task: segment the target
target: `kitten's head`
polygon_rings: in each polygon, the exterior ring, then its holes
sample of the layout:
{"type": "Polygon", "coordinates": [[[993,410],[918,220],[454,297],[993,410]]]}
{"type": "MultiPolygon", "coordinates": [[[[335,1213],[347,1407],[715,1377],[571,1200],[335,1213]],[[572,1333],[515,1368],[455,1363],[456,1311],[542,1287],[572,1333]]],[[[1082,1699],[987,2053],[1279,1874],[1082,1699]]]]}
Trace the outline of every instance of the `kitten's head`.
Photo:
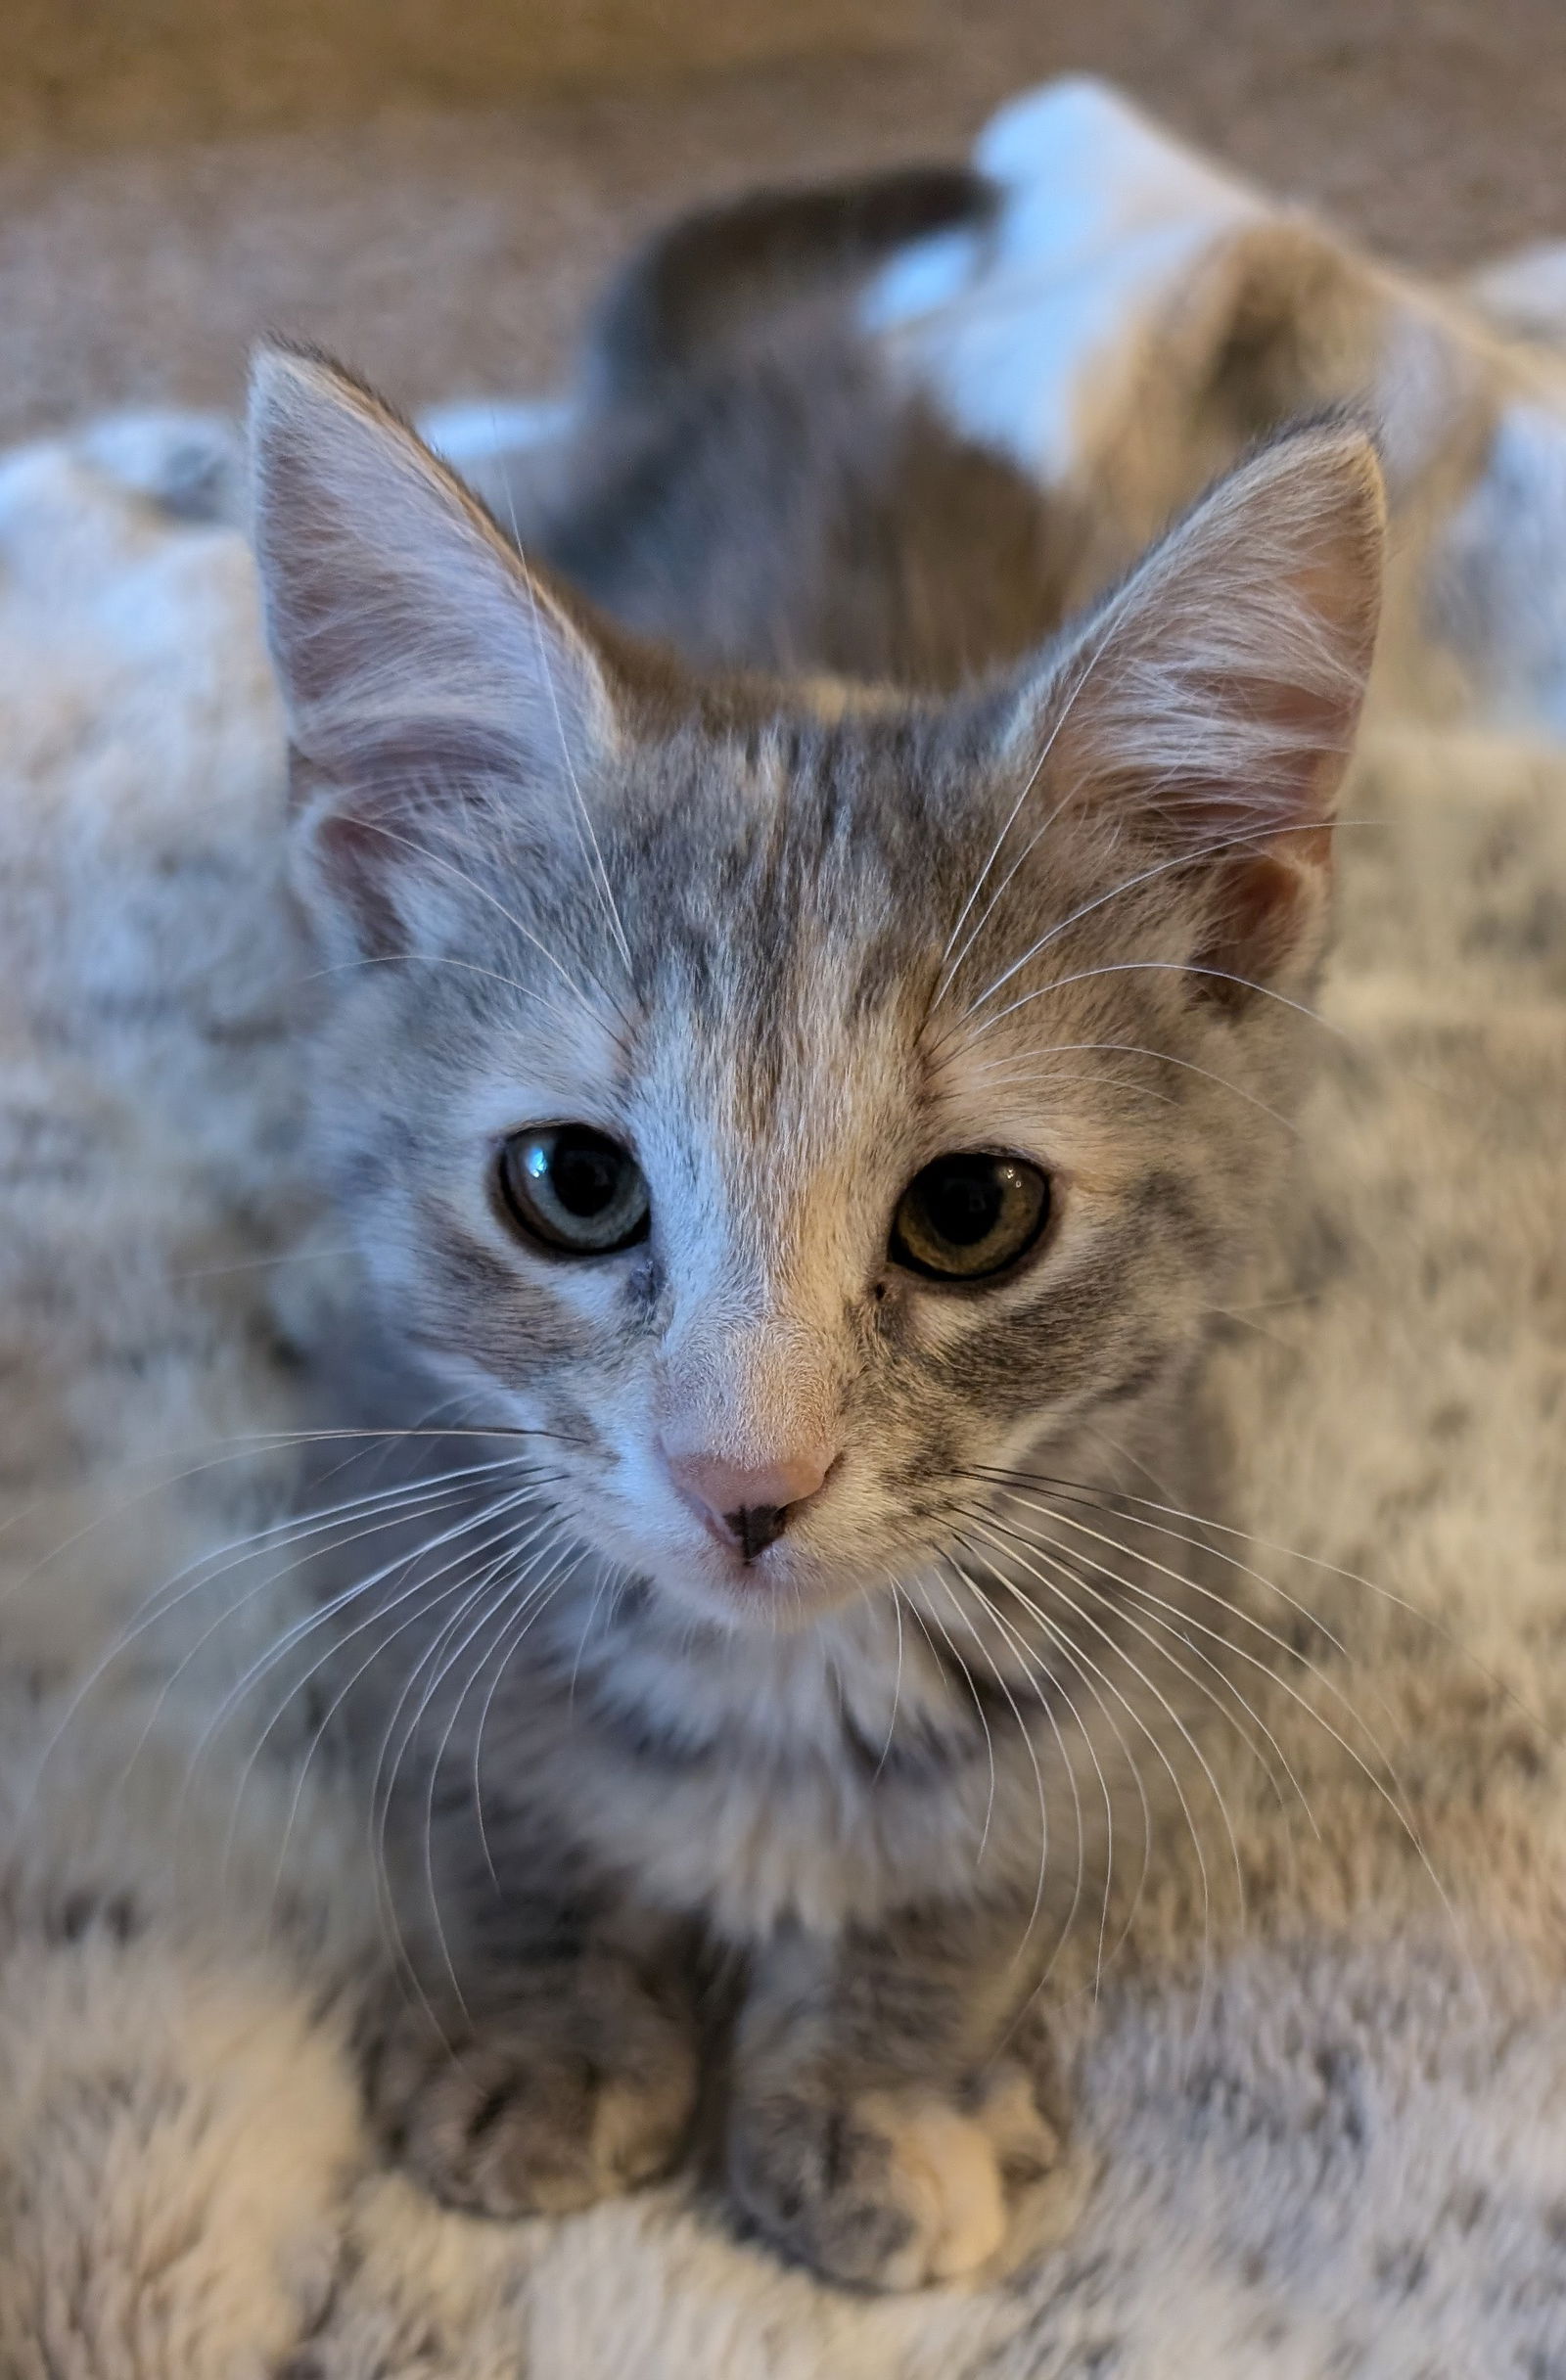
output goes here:
{"type": "Polygon", "coordinates": [[[699,684],[615,634],[520,559],[457,483],[376,399],[316,359],[268,353],[255,388],[256,525],[270,631],[297,752],[299,879],[336,986],[318,1095],[324,1139],[386,1314],[484,1423],[531,1428],[579,1536],[710,1618],[797,1619],[959,1549],[988,1470],[1042,1455],[1067,1468],[1180,1387],[1278,1181],[1327,901],[1330,821],[1372,649],[1382,529],[1378,470],[1363,436],[1337,426],[1293,435],[1216,489],[1094,613],[1028,665],[943,707],[801,685],[699,684]]]}

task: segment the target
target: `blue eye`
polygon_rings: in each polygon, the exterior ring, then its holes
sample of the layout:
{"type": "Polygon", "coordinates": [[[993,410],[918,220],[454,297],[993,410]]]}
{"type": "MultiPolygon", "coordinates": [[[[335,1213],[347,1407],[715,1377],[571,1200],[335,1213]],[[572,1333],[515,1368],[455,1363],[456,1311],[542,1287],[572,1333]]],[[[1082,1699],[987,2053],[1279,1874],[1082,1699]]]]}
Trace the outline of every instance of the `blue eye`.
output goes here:
{"type": "Polygon", "coordinates": [[[944,1155],[922,1170],[903,1193],[894,1218],[889,1252],[895,1261],[929,1279],[975,1282],[1008,1270],[1038,1242],[1050,1217],[1051,1204],[1049,1176],[1027,1161],[981,1152],[944,1155]]]}
{"type": "Polygon", "coordinates": [[[650,1201],[645,1179],[630,1153],[583,1123],[528,1127],[510,1136],[501,1147],[497,1167],[499,1192],[510,1217],[526,1235],[558,1253],[584,1256],[612,1254],[646,1238],[650,1223],[650,1201]]]}

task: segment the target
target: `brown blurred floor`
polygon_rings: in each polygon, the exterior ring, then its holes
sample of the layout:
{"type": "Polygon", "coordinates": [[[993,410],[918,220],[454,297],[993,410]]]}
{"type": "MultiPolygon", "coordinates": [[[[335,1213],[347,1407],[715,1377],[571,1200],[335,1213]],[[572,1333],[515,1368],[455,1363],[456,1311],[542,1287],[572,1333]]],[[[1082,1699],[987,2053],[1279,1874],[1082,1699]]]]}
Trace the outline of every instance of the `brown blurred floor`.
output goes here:
{"type": "Polygon", "coordinates": [[[0,155],[0,437],[117,403],[232,401],[250,336],[269,324],[319,338],[410,404],[468,389],[528,389],[553,373],[588,287],[633,230],[700,193],[960,148],[1007,91],[1072,68],[1115,76],[1168,119],[1281,191],[1315,200],[1385,251],[1424,266],[1457,265],[1527,238],[1566,232],[1566,0],[911,0],[902,31],[883,56],[814,55],[493,109],[418,107],[367,74],[360,107],[349,75],[295,124],[194,140],[131,107],[91,140],[32,137],[0,155]]]}

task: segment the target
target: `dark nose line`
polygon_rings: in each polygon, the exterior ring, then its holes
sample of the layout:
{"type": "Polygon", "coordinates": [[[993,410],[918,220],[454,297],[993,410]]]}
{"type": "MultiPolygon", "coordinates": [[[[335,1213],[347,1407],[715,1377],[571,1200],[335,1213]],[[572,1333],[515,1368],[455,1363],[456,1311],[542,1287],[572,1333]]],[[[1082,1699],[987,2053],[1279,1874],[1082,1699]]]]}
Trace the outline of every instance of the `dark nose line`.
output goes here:
{"type": "Polygon", "coordinates": [[[796,1506],[760,1506],[737,1508],[721,1516],[723,1524],[746,1560],[753,1560],[782,1534],[796,1506]]]}

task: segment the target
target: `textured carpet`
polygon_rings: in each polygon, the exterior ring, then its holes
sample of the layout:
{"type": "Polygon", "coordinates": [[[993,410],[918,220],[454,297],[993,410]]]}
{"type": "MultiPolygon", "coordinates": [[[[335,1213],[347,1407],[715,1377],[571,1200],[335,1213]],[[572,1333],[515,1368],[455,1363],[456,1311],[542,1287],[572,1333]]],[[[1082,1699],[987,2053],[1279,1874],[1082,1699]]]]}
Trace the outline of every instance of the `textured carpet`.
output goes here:
{"type": "Polygon", "coordinates": [[[1323,1080],[1304,1124],[1299,1190],[1274,1282],[1228,1324],[1218,1366],[1240,1480],[1257,1665],[1218,1700],[1188,1792],[1189,1835],[1162,1850],[1098,1976],[1090,1931],[1051,1985],[1081,2112],[1075,2220],[1012,2289],[875,2304],[832,2294],[730,2240],[719,2212],[683,2184],[561,2224],[486,2225],[440,2214],[376,2162],[362,2133],[344,2030],[378,1927],[363,1808],[265,1653],[296,1614],[285,1549],[242,1544],[288,1497],[298,1333],[335,1293],[332,1254],[301,1255],[310,1213],[293,1146],[297,1011],[309,971],[278,891],[279,748],[242,542],[203,506],[227,466],[197,425],[32,448],[0,474],[0,2367],[7,2380],[1345,2380],[1566,2371],[1566,1805],[1563,1801],[1566,1320],[1560,1184],[1566,1166],[1566,761],[1527,740],[1382,719],[1346,801],[1339,944],[1324,1002],[1323,1080]]]}

